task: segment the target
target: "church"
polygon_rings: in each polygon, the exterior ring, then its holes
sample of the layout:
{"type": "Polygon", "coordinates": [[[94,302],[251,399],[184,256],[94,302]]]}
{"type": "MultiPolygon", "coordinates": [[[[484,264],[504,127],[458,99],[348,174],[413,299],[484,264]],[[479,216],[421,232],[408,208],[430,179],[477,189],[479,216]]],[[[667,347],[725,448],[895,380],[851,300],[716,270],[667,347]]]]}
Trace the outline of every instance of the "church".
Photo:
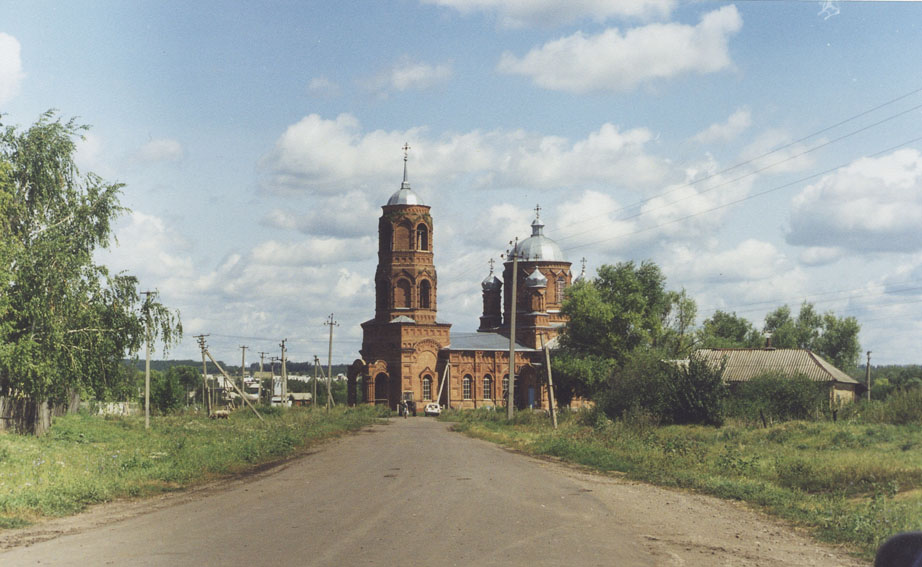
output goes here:
{"type": "Polygon", "coordinates": [[[456,332],[437,316],[437,275],[435,267],[436,231],[430,209],[411,188],[407,176],[407,158],[405,146],[403,182],[383,206],[378,225],[378,262],[375,277],[375,317],[363,323],[362,355],[349,367],[349,405],[356,404],[361,392],[361,403],[387,405],[394,410],[401,399],[412,400],[420,404],[437,401],[444,407],[459,409],[505,406],[509,382],[510,328],[514,319],[514,395],[516,408],[549,409],[544,345],[553,344],[567,318],[560,312],[565,290],[572,284],[571,263],[566,261],[558,244],[544,235],[538,207],[530,236],[515,244],[512,252],[518,256],[515,275],[511,255],[505,261],[501,280],[491,271],[482,283],[483,307],[478,332],[456,332]],[[517,297],[513,299],[513,276],[516,280],[517,297]]]}

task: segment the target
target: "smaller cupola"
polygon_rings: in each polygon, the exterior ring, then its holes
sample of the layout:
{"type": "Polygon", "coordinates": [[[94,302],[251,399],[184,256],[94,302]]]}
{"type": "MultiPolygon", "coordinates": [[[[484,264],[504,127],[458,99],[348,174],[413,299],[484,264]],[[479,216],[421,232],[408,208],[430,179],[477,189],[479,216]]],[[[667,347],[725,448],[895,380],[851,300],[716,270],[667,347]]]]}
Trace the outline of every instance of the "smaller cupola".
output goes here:
{"type": "Polygon", "coordinates": [[[535,268],[533,272],[525,278],[525,286],[529,288],[543,288],[547,286],[547,278],[543,275],[539,269],[535,268]]]}

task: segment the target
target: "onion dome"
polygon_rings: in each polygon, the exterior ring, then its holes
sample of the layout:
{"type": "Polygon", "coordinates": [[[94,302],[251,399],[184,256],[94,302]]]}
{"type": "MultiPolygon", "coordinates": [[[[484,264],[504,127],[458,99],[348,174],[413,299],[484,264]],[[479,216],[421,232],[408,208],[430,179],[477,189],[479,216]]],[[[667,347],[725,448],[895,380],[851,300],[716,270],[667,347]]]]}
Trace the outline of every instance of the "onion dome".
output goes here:
{"type": "Polygon", "coordinates": [[[545,225],[541,222],[539,216],[532,222],[532,235],[520,243],[517,249],[521,260],[526,261],[566,261],[564,256],[558,244],[551,239],[543,235],[543,229],[545,225]]]}
{"type": "Polygon", "coordinates": [[[500,289],[502,285],[502,281],[493,274],[492,269],[490,274],[483,280],[481,284],[483,291],[495,291],[500,289]]]}
{"type": "Polygon", "coordinates": [[[400,189],[390,196],[386,204],[387,206],[394,205],[421,205],[423,204],[418,195],[412,190],[408,181],[407,172],[407,163],[409,146],[405,145],[403,149],[405,153],[404,158],[404,167],[403,180],[400,189]]]}
{"type": "Polygon", "coordinates": [[[524,283],[526,287],[531,288],[542,288],[547,286],[547,278],[543,275],[539,269],[535,268],[533,272],[527,277],[525,279],[524,283]]]}

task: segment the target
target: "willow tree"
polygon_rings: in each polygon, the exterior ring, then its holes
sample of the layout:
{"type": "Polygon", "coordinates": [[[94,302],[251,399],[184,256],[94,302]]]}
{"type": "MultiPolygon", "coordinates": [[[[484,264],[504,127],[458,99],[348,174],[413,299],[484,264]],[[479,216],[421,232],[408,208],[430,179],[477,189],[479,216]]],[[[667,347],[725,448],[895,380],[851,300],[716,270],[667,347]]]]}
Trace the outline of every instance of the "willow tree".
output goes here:
{"type": "MultiPolygon", "coordinates": [[[[100,399],[124,395],[132,377],[121,369],[121,359],[141,348],[150,325],[152,335],[167,347],[182,336],[180,316],[158,303],[141,301],[137,277],[123,273],[114,273],[94,261],[93,252],[111,244],[113,221],[126,210],[118,204],[123,184],[108,183],[94,174],[81,174],[74,162],[76,142],[87,128],[72,120],[64,122],[50,110],[25,131],[7,125],[0,130],[0,292],[0,394],[24,415],[53,403],[60,403],[74,393],[100,399]]],[[[13,416],[20,427],[31,431],[44,425],[32,415],[13,416]]]]}

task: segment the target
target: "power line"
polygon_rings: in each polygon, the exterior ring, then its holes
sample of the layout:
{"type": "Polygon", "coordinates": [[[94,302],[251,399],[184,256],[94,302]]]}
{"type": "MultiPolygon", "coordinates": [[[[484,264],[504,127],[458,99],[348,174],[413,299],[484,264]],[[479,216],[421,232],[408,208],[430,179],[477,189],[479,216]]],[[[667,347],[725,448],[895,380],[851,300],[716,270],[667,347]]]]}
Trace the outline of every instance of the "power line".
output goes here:
{"type": "MultiPolygon", "coordinates": [[[[700,212],[690,214],[658,224],[632,231],[565,248],[565,250],[575,250],[598,244],[619,238],[639,234],[674,224],[692,218],[713,212],[786,188],[796,185],[821,176],[826,175],[849,166],[852,161],[803,177],[791,182],[786,183],[722,204],[700,212]]],[[[872,154],[867,157],[876,157],[885,153],[891,152],[906,145],[922,140],[921,136],[903,142],[872,154]]]]}

